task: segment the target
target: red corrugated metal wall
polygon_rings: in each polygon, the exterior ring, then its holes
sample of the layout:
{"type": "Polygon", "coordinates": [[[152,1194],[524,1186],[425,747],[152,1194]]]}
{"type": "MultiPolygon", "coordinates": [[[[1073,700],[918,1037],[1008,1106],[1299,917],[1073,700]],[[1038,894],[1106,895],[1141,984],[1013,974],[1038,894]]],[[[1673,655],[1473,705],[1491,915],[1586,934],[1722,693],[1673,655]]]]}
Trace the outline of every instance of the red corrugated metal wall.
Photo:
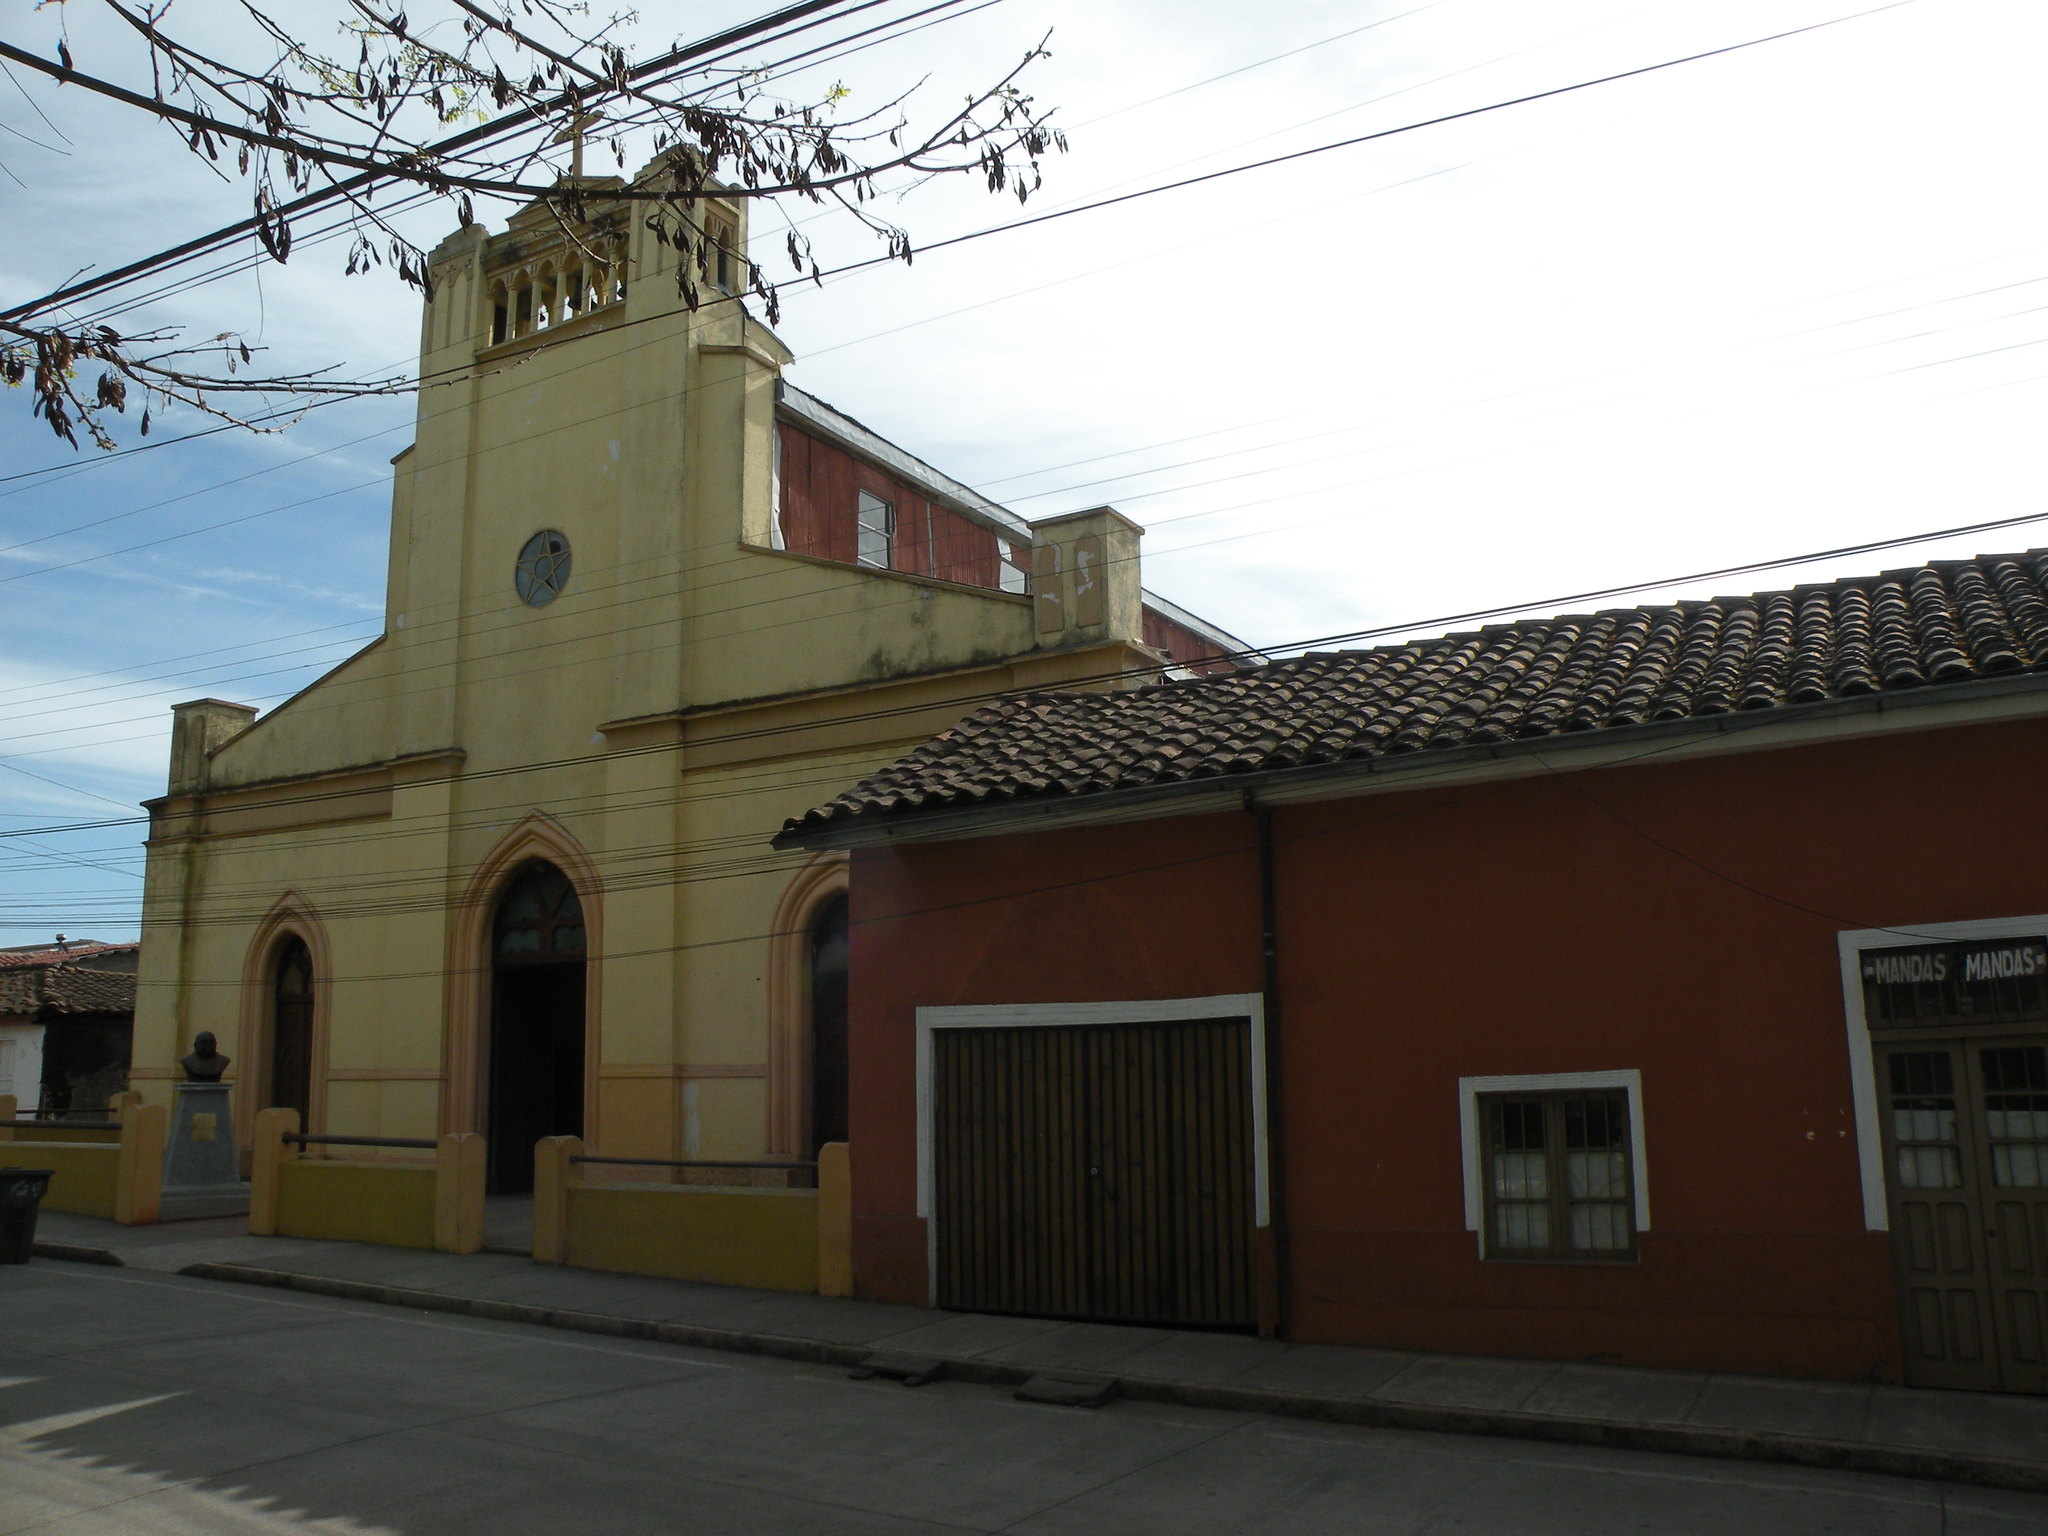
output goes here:
{"type": "Polygon", "coordinates": [[[1236,664],[1225,649],[1189,627],[1167,617],[1150,607],[1143,610],[1142,637],[1146,645],[1165,652],[1173,662],[1204,675],[1230,671],[1236,664]]]}
{"type": "Polygon", "coordinates": [[[908,484],[861,459],[790,424],[781,423],[781,514],[785,545],[790,551],[852,564],[856,556],[856,516],[859,492],[866,491],[891,504],[896,514],[892,569],[993,589],[999,587],[999,556],[996,533],[951,510],[930,501],[908,484]]]}

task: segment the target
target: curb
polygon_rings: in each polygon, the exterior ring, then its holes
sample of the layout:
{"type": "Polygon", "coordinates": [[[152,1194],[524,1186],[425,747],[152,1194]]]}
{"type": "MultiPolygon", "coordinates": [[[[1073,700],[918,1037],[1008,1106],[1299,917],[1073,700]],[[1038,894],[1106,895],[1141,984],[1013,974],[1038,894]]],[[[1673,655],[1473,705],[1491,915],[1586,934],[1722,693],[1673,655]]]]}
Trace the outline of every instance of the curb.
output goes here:
{"type": "MultiPolygon", "coordinates": [[[[1994,1457],[1713,1427],[1572,1418],[1503,1410],[1322,1397],[1271,1390],[1123,1376],[1114,1377],[1120,1395],[1128,1399],[1358,1426],[1472,1435],[1799,1466],[2033,1492],[2048,1492],[2048,1462],[2016,1461],[1994,1457]]],[[[578,1311],[226,1263],[204,1262],[183,1267],[181,1275],[479,1318],[853,1368],[874,1353],[873,1347],[578,1311]]],[[[981,1385],[1016,1387],[1038,1373],[1034,1368],[972,1358],[939,1356],[946,1379],[981,1385]]]]}
{"type": "Polygon", "coordinates": [[[32,1256],[117,1267],[125,1267],[119,1256],[111,1250],[69,1243],[36,1239],[31,1246],[32,1256]]]}

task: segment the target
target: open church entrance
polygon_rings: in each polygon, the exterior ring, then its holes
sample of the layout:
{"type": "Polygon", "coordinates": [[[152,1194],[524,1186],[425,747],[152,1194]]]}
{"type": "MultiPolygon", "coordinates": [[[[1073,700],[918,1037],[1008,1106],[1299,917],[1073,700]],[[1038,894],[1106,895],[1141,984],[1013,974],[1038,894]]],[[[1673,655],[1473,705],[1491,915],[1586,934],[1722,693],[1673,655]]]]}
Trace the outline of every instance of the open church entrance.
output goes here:
{"type": "Polygon", "coordinates": [[[494,919],[488,1121],[489,1186],[492,1193],[524,1193],[533,1189],[533,1144],[543,1136],[583,1134],[585,1023],[585,928],[580,900],[567,877],[552,865],[536,861],[521,868],[504,891],[494,919]]]}
{"type": "Polygon", "coordinates": [[[296,1109],[302,1129],[310,1128],[313,996],[313,968],[309,948],[302,938],[292,934],[281,943],[274,958],[272,1012],[267,1106],[296,1109]]]}
{"type": "Polygon", "coordinates": [[[810,1027],[811,1045],[809,1158],[816,1158],[822,1145],[848,1140],[848,898],[843,892],[831,898],[819,910],[810,928],[810,1027]]]}

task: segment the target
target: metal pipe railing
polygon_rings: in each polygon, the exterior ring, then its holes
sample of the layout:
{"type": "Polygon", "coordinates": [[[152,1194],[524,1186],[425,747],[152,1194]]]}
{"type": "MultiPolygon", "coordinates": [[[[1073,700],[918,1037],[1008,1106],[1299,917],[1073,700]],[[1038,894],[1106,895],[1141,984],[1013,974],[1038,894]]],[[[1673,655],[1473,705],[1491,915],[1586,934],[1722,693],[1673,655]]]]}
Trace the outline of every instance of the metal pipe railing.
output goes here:
{"type": "Polygon", "coordinates": [[[437,1150],[438,1142],[429,1139],[389,1138],[287,1133],[280,1138],[286,1144],[306,1146],[319,1145],[437,1150]]]}
{"type": "Polygon", "coordinates": [[[599,1164],[686,1168],[815,1170],[819,1164],[813,1161],[736,1161],[684,1160],[576,1155],[568,1160],[573,1164],[599,1164]]]}

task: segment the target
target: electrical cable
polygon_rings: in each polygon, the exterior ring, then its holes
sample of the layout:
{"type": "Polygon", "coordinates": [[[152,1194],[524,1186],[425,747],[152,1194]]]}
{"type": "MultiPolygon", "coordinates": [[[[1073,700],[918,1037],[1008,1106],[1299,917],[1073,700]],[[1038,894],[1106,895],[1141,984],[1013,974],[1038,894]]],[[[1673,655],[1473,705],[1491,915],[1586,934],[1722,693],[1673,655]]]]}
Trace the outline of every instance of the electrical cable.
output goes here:
{"type": "MultiPolygon", "coordinates": [[[[1322,647],[1504,617],[1537,608],[1558,609],[1628,594],[1760,572],[2047,520],[2048,511],[1888,538],[1798,555],[1761,560],[1653,580],[1587,590],[1555,597],[1466,611],[1291,642],[1267,650],[1288,653],[1308,652],[1322,647]]],[[[713,734],[682,743],[664,742],[452,775],[464,783],[621,759],[631,756],[671,752],[816,729],[824,725],[874,721],[896,715],[929,713],[936,705],[928,700],[893,710],[864,709],[854,714],[803,721],[797,725],[713,734]]],[[[24,829],[0,829],[0,839],[146,823],[148,817],[124,817],[24,829]]],[[[354,788],[241,802],[236,810],[298,806],[359,795],[354,788]]],[[[1014,690],[996,689],[946,698],[944,707],[987,702],[1007,696],[1014,690]]],[[[1120,669],[1070,681],[1077,683],[1116,682],[1132,675],[1120,669]]]]}
{"type": "MultiPolygon", "coordinates": [[[[1723,56],[1856,21],[1913,4],[1918,0],[1890,0],[1885,4],[1859,12],[1511,98],[1254,161],[953,236],[916,247],[921,255],[997,234],[1009,232],[1223,179],[1446,124],[1538,102],[1723,56]]],[[[892,254],[843,264],[817,275],[836,276],[898,261],[892,254]]],[[[0,312],[0,318],[17,318],[19,310],[0,312]]]]}
{"type": "MultiPolygon", "coordinates": [[[[1602,84],[1704,59],[1709,58],[1831,26],[1850,20],[1855,20],[1887,10],[1913,3],[1913,0],[1892,0],[1892,3],[1850,16],[1822,22],[1738,44],[1730,45],[1658,64],[1643,66],[1595,80],[1549,90],[1509,101],[1429,120],[1424,122],[1386,130],[1329,145],[1320,146],[1244,166],[1235,167],[1159,187],[1150,188],[1137,193],[1049,213],[1030,220],[1023,220],[939,242],[924,249],[938,249],[1002,230],[1027,227],[1054,217],[1064,217],[1072,213],[1082,212],[1162,191],[1168,191],[1252,169],[1257,169],[1314,154],[1322,153],[1332,149],[1345,147],[1398,133],[1411,131],[1415,129],[1503,108],[1587,88],[1592,85],[1602,84]]],[[[9,577],[0,577],[0,582],[22,579],[47,570],[67,569],[76,564],[89,563],[119,553],[126,553],[139,548],[152,547],[163,540],[157,540],[144,545],[130,546],[124,550],[93,556],[81,561],[68,562],[19,573],[9,577]]],[[[846,267],[834,268],[829,275],[838,275],[849,271],[858,270],[895,258],[875,258],[846,267]]],[[[238,519],[225,523],[209,525],[205,528],[190,531],[194,533],[209,531],[240,521],[252,519],[238,519]]],[[[466,373],[470,370],[465,366],[445,371],[451,373],[466,373]]],[[[372,435],[388,435],[389,431],[401,430],[394,427],[386,432],[372,435]]],[[[44,535],[43,539],[57,535],[44,535]]],[[[29,542],[41,542],[40,538],[29,542]]]]}
{"type": "MultiPolygon", "coordinates": [[[[1155,521],[1152,526],[1156,528],[1235,510],[1241,510],[1247,506],[1268,505],[1275,501],[1298,499],[1306,495],[1325,494],[1333,490],[1346,489],[1364,483],[1402,477],[1409,474],[1448,467],[1440,464],[1417,466],[1407,470],[1396,471],[1391,475],[1374,476],[1365,481],[1350,481],[1332,485],[1318,486],[1250,503],[1240,503],[1230,507],[1212,508],[1199,512],[1184,514],[1155,521]]],[[[1162,551],[1156,550],[1151,553],[1154,559],[1195,548],[1208,547],[1216,543],[1232,541],[1239,538],[1263,536],[1270,533],[1284,530],[1266,526],[1246,533],[1227,536],[1221,539],[1206,541],[1192,545],[1177,545],[1162,551]]],[[[104,729],[124,723],[137,723],[153,717],[132,717],[132,721],[103,722],[94,725],[62,728],[55,734],[69,734],[79,731],[98,729],[104,729]]],[[[1226,479],[1244,478],[1240,476],[1231,476],[1205,482],[1194,482],[1192,486],[1182,486],[1170,487],[1158,492],[1145,493],[1126,499],[1139,499],[1146,494],[1162,494],[1189,489],[1204,484],[1214,484],[1226,479]]],[[[665,618],[654,620],[650,624],[611,630],[609,634],[612,639],[635,628],[664,628],[669,621],[665,618]]],[[[639,578],[614,584],[612,590],[633,585],[642,580],[664,580],[666,575],[658,574],[654,576],[639,578]]],[[[24,712],[17,710],[15,719],[31,718],[34,714],[63,713],[67,711],[64,707],[53,711],[32,711],[24,712]]],[[[1372,445],[1372,449],[1358,451],[1372,451],[1376,449],[1403,446],[1399,441],[1391,444],[1372,445]]],[[[269,673],[242,674],[246,677],[257,677],[275,675],[275,671],[269,673]]],[[[304,670],[300,667],[279,669],[277,671],[304,670]]],[[[1463,460],[1453,461],[1455,463],[1469,462],[1473,460],[1469,457],[1463,460]]],[[[1299,527],[1307,524],[1295,523],[1284,527],[1299,527]]],[[[52,732],[38,732],[31,735],[48,735],[52,732]]],[[[738,606],[748,607],[761,606],[756,604],[746,604],[738,606]]],[[[915,601],[914,594],[904,601],[915,601]]],[[[48,750],[73,750],[68,747],[48,750]]],[[[223,681],[236,681],[236,678],[228,678],[223,681]]],[[[1498,455],[1479,455],[1480,458],[1498,455]]],[[[1344,457],[1352,455],[1346,454],[1332,457],[1344,457]]],[[[122,684],[108,686],[126,686],[126,682],[122,684]]],[[[1311,523],[1322,519],[1310,519],[1311,523]]],[[[714,613],[722,610],[711,610],[714,613]]],[[[90,706],[77,706],[81,708],[90,706]]]]}
{"type": "Polygon", "coordinates": [[[1930,366],[1932,365],[1927,365],[1930,366]]]}
{"type": "MultiPolygon", "coordinates": [[[[625,77],[633,84],[689,63],[712,62],[737,50],[733,45],[754,40],[786,24],[802,22],[798,32],[833,18],[807,20],[845,5],[847,0],[799,0],[795,3],[631,67],[625,77]]],[[[0,310],[0,318],[13,320],[102,291],[139,274],[161,269],[166,264],[257,232],[259,220],[248,219],[97,276],[72,283],[28,303],[0,310]]],[[[546,113],[582,105],[586,92],[565,91],[544,105],[517,109],[421,148],[426,155],[445,155],[515,133],[545,127],[546,113]]],[[[286,219],[374,185],[381,177],[366,172],[304,195],[271,211],[272,219],[286,219]]],[[[864,0],[839,12],[843,18],[889,0],[864,0]]]]}
{"type": "MultiPolygon", "coordinates": [[[[940,0],[924,9],[836,39],[763,66],[759,86],[801,71],[788,66],[809,59],[803,68],[816,67],[1004,2],[985,0],[952,16],[941,16],[912,27],[904,24],[964,5],[967,0],[940,0]],[[842,46],[862,37],[871,39],[851,47],[842,46]]],[[[225,265],[177,280],[168,286],[91,312],[88,323],[100,323],[145,304],[180,295],[217,280],[264,266],[268,259],[260,249],[232,257],[225,265]]],[[[350,214],[312,234],[293,234],[295,251],[352,233],[357,227],[356,215],[350,214]]],[[[397,201],[377,211],[385,219],[437,202],[441,194],[429,189],[402,194],[397,201]]],[[[654,119],[657,110],[644,106],[607,121],[614,130],[642,125],[654,119]]],[[[677,104],[702,99],[726,88],[727,82],[713,82],[677,104]]],[[[841,15],[848,16],[891,0],[870,0],[841,15]]],[[[834,16],[813,25],[841,18],[834,16]]]]}
{"type": "MultiPolygon", "coordinates": [[[[1356,481],[1342,482],[1333,486],[1320,486],[1312,487],[1304,491],[1292,492],[1277,498],[1268,498],[1263,502],[1241,503],[1229,507],[1208,509],[1204,511],[1180,515],[1155,521],[1152,526],[1156,528],[1168,526],[1175,523],[1213,515],[1223,512],[1241,510],[1245,507],[1271,503],[1275,500],[1299,499],[1303,495],[1323,494],[1335,490],[1351,488],[1359,484],[1385,480],[1389,476],[1375,476],[1366,481],[1356,481]]],[[[1174,486],[1155,491],[1137,493],[1124,499],[1129,500],[1142,499],[1146,496],[1164,494],[1170,494],[1234,479],[1246,478],[1246,475],[1213,478],[1209,480],[1174,486]]],[[[1417,439],[1407,439],[1388,443],[1370,445],[1366,448],[1328,457],[1354,457],[1356,452],[1367,452],[1393,448],[1417,441],[1417,439]]],[[[1198,547],[1208,547],[1204,544],[1175,546],[1164,551],[1153,551],[1153,558],[1198,547]]],[[[1258,445],[1244,451],[1257,451],[1291,444],[1306,439],[1286,439],[1276,443],[1258,445]]],[[[1439,464],[1420,466],[1415,469],[1394,472],[1396,477],[1417,472],[1421,470],[1440,469],[1448,466],[1439,464]]],[[[13,718],[19,719],[30,718],[39,713],[63,712],[62,710],[54,711],[23,711],[17,710],[13,718]]],[[[1246,534],[1229,536],[1233,538],[1258,536],[1278,530],[1270,528],[1262,528],[1246,534]]],[[[108,685],[109,687],[128,686],[137,680],[130,678],[119,684],[108,685]]],[[[242,674],[243,677],[259,677],[277,674],[271,673],[242,674]]],[[[1296,461],[1282,468],[1295,468],[1302,462],[1319,462],[1317,461],[1296,461]]],[[[615,584],[611,591],[634,583],[629,582],[615,584]]],[[[1154,466],[1152,471],[1142,472],[1154,472],[1175,466],[1154,466]]],[[[240,680],[234,676],[222,680],[230,682],[240,680]]],[[[658,627],[667,620],[658,620],[653,627],[658,627]]],[[[610,633],[614,636],[625,631],[615,630],[610,633]]],[[[653,580],[664,579],[658,576],[643,579],[653,580]]],[[[74,729],[105,728],[101,727],[78,727],[74,729]]],[[[1470,458],[1453,462],[1471,462],[1470,458]]],[[[1336,429],[1340,432],[1359,429],[1336,429]]],[[[1334,434],[1314,434],[1311,436],[1325,436],[1334,434]]],[[[281,671],[300,670],[291,668],[281,669],[281,671]]],[[[1065,491],[1082,487],[1066,487],[1065,491]]],[[[1258,474],[1262,471],[1252,471],[1247,474],[1258,474]]],[[[324,647],[310,647],[306,649],[318,649],[324,647]]],[[[1133,474],[1142,473],[1134,470],[1133,474]]],[[[1575,406],[1570,409],[1583,408],[1575,406]]],[[[1304,526],[1299,524],[1287,526],[1304,526]]],[[[112,722],[117,724],[126,722],[112,722]]],[[[77,706],[81,708],[90,706],[77,706]]]]}
{"type": "MultiPolygon", "coordinates": [[[[1057,893],[1244,856],[1252,851],[1249,846],[1213,850],[1108,871],[901,910],[866,919],[853,918],[854,926],[893,922],[1057,893]]],[[[1375,796],[1371,813],[1355,819],[1278,834],[1276,842],[1306,843],[1410,816],[1465,809],[1474,803],[1526,787],[1527,780],[1513,778],[1470,788],[1450,798],[1431,796],[1390,805],[1375,796]]],[[[785,931],[770,929],[643,948],[611,950],[587,957],[587,964],[682,954],[787,936],[785,931]]],[[[1912,938],[1929,937],[1909,928],[1819,913],[1746,882],[1730,880],[1759,898],[1854,928],[1867,928],[1912,938]]],[[[481,965],[408,971],[359,972],[326,977],[329,985],[443,978],[457,972],[488,969],[481,965]]],[[[1629,768],[1694,744],[1682,737],[1600,765],[1597,770],[1561,770],[1535,756],[1540,768],[1556,774],[1629,768]]],[[[143,977],[139,984],[178,987],[241,987],[240,975],[229,978],[181,977],[166,981],[143,977]]],[[[1436,769],[1411,769],[1402,776],[1407,787],[1423,787],[1433,780],[1467,771],[1467,765],[1455,762],[1436,769]]],[[[1730,738],[1777,724],[1768,715],[1759,715],[1723,727],[1730,738]]],[[[1720,878],[1731,878],[1709,864],[1661,842],[1657,845],[1720,878]]],[[[695,883],[687,876],[678,876],[671,884],[695,883]]],[[[428,910],[446,910],[443,902],[428,910]]],[[[257,919],[241,918],[240,926],[257,919]]]]}

